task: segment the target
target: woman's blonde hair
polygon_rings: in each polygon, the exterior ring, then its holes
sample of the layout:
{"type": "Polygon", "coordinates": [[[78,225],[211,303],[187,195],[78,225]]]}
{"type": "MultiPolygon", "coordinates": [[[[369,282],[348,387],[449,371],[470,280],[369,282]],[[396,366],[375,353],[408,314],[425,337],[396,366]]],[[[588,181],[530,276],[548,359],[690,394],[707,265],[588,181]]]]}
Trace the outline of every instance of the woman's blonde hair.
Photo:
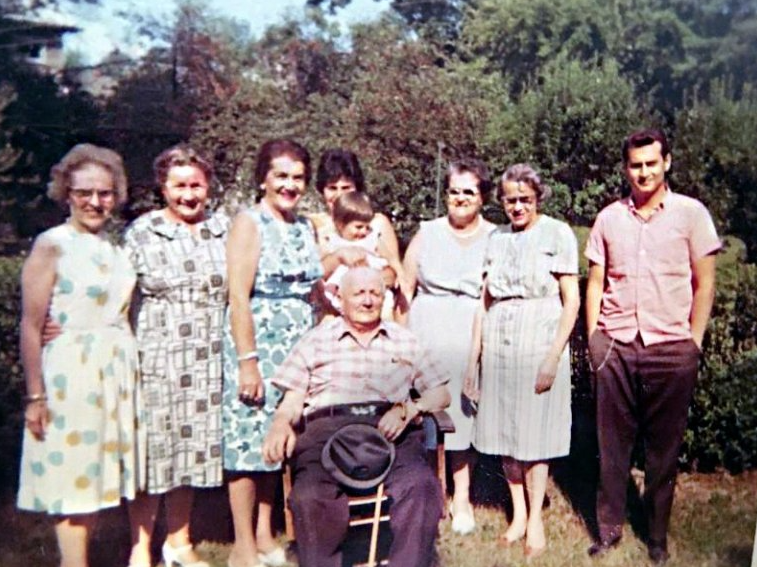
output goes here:
{"type": "Polygon", "coordinates": [[[75,145],[60,161],[51,168],[50,179],[48,185],[47,196],[52,200],[62,205],[66,203],[68,197],[71,173],[87,164],[95,164],[105,168],[111,173],[116,194],[115,200],[117,205],[123,204],[128,199],[128,189],[127,180],[121,156],[112,150],[91,144],[84,143],[75,145]]]}

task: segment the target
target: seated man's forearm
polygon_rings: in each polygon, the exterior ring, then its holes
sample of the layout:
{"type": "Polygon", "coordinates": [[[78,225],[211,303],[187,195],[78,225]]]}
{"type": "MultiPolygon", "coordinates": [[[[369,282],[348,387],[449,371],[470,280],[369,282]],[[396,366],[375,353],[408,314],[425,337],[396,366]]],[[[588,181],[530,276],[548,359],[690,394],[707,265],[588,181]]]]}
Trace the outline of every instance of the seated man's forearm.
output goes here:
{"type": "Polygon", "coordinates": [[[415,404],[419,404],[425,412],[431,413],[445,409],[450,405],[451,397],[447,388],[445,385],[428,389],[423,392],[415,404]]]}
{"type": "Polygon", "coordinates": [[[292,390],[287,390],[274,415],[274,421],[279,420],[285,420],[289,425],[293,426],[297,424],[301,418],[304,407],[305,394],[301,392],[297,392],[292,390]]]}

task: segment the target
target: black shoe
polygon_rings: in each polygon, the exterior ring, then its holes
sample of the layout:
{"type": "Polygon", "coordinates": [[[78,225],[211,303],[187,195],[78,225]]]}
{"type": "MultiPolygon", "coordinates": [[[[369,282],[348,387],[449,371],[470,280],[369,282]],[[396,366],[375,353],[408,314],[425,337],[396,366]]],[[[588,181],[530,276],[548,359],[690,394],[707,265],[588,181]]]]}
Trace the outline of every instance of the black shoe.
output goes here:
{"type": "Polygon", "coordinates": [[[662,546],[654,545],[650,545],[648,549],[648,555],[653,564],[658,565],[664,565],[668,560],[670,556],[667,550],[662,546]]]}
{"type": "Polygon", "coordinates": [[[602,555],[619,544],[621,537],[620,535],[616,535],[606,539],[597,541],[590,546],[587,551],[590,557],[597,557],[602,555]]]}

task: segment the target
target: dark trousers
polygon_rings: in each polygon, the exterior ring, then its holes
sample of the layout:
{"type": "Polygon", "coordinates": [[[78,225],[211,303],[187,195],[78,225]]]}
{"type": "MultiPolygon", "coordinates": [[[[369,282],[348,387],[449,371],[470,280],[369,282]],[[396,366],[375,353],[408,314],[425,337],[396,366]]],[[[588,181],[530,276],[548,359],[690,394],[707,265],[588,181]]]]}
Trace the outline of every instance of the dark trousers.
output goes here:
{"type": "MultiPolygon", "coordinates": [[[[359,421],[377,424],[378,418],[357,419],[351,416],[322,418],[308,423],[304,432],[299,438],[293,456],[294,483],[288,505],[292,510],[297,542],[299,564],[304,567],[342,567],[341,545],[347,534],[349,515],[347,497],[342,487],[321,465],[321,453],[323,446],[332,433],[344,424],[359,421]]],[[[390,526],[392,533],[389,561],[392,567],[421,567],[432,565],[434,558],[434,545],[442,512],[442,497],[439,483],[425,459],[424,436],[422,428],[407,429],[396,442],[396,456],[391,471],[384,481],[387,494],[391,497],[390,514],[390,526]]]]}
{"type": "Polygon", "coordinates": [[[633,449],[638,435],[642,436],[645,458],[644,503],[648,526],[649,545],[667,547],[667,531],[674,493],[678,458],[697,375],[699,350],[691,339],[644,346],[639,335],[632,343],[619,343],[599,330],[591,335],[589,344],[592,366],[595,370],[597,405],[597,421],[600,462],[600,481],[597,499],[597,513],[601,539],[607,540],[620,535],[625,516],[627,487],[633,449]]]}

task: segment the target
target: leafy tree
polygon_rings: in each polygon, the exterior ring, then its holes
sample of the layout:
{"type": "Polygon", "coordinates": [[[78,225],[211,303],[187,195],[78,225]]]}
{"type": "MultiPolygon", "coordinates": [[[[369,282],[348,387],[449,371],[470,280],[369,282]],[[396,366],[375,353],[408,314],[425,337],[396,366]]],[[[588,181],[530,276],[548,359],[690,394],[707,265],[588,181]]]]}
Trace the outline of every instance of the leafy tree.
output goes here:
{"type": "MultiPolygon", "coordinates": [[[[390,0],[389,9],[401,18],[408,27],[425,39],[434,43],[438,46],[443,46],[450,52],[455,50],[455,42],[458,37],[464,12],[467,7],[474,4],[474,0],[390,0]]],[[[306,6],[325,8],[331,15],[350,4],[351,0],[306,0],[306,6]]]]}
{"type": "Polygon", "coordinates": [[[43,76],[30,66],[11,59],[0,60],[0,88],[5,100],[2,111],[2,136],[5,158],[3,170],[0,176],[0,223],[5,223],[16,236],[31,236],[60,219],[58,208],[44,198],[49,169],[72,145],[80,141],[97,139],[93,127],[96,123],[98,112],[90,97],[78,92],[63,94],[52,77],[43,76]]]}
{"type": "Polygon", "coordinates": [[[246,25],[215,14],[202,1],[186,0],[178,4],[173,23],[147,26],[157,41],[161,40],[120,83],[114,96],[107,101],[100,126],[109,145],[124,155],[132,186],[132,194],[126,216],[132,217],[159,204],[157,196],[153,190],[152,162],[156,155],[171,145],[188,140],[197,117],[209,109],[222,105],[237,92],[251,56],[248,49],[250,33],[246,25]]]}
{"type": "Polygon", "coordinates": [[[435,214],[436,170],[446,158],[462,154],[475,154],[486,123],[495,105],[487,93],[497,89],[480,77],[477,69],[448,62],[443,66],[438,65],[441,54],[427,43],[410,38],[403,27],[389,20],[357,27],[353,30],[351,50],[337,49],[338,41],[324,28],[317,34],[304,23],[302,27],[288,26],[288,40],[278,44],[279,65],[271,65],[267,55],[252,68],[244,85],[227,104],[220,105],[196,124],[193,140],[203,147],[215,149],[227,190],[236,200],[248,198],[251,185],[251,161],[261,141],[272,136],[290,135],[306,143],[315,156],[327,147],[342,146],[357,151],[365,168],[368,184],[379,209],[389,215],[402,235],[407,236],[420,218],[429,218],[435,214]]]}
{"type": "Polygon", "coordinates": [[[620,169],[620,144],[629,131],[645,123],[645,107],[637,101],[631,84],[620,75],[617,64],[612,59],[603,63],[583,64],[563,56],[545,66],[537,83],[516,100],[508,103],[490,124],[485,143],[488,160],[499,171],[516,162],[530,162],[550,181],[555,194],[547,204],[548,211],[577,225],[590,225],[601,208],[620,194],[623,181],[620,169]]]}
{"type": "Polygon", "coordinates": [[[510,78],[513,93],[518,94],[537,77],[544,66],[558,57],[587,61],[616,59],[620,73],[632,82],[640,99],[647,100],[671,123],[676,109],[682,107],[686,96],[694,92],[707,92],[713,81],[726,75],[731,76],[738,87],[757,75],[757,65],[752,56],[757,18],[757,2],[749,0],[618,0],[611,2],[592,0],[481,0],[466,13],[461,32],[462,51],[469,57],[479,57],[485,60],[489,69],[498,71],[510,78]]]}
{"type": "Polygon", "coordinates": [[[757,185],[757,163],[754,157],[754,149],[757,145],[757,94],[750,85],[744,86],[742,98],[736,98],[730,89],[722,82],[717,84],[705,100],[694,100],[691,105],[679,111],[676,121],[672,179],[675,187],[700,199],[708,205],[720,226],[722,232],[737,235],[746,243],[749,260],[754,261],[757,257],[757,238],[753,229],[757,221],[757,197],[753,188],[757,185]]]}
{"type": "Polygon", "coordinates": [[[522,92],[539,74],[545,65],[559,56],[585,61],[594,60],[606,54],[613,39],[613,23],[617,20],[609,5],[592,0],[481,0],[467,14],[462,27],[461,40],[464,50],[469,57],[482,57],[487,64],[487,69],[501,72],[503,76],[511,78],[511,87],[514,94],[522,92]]]}

